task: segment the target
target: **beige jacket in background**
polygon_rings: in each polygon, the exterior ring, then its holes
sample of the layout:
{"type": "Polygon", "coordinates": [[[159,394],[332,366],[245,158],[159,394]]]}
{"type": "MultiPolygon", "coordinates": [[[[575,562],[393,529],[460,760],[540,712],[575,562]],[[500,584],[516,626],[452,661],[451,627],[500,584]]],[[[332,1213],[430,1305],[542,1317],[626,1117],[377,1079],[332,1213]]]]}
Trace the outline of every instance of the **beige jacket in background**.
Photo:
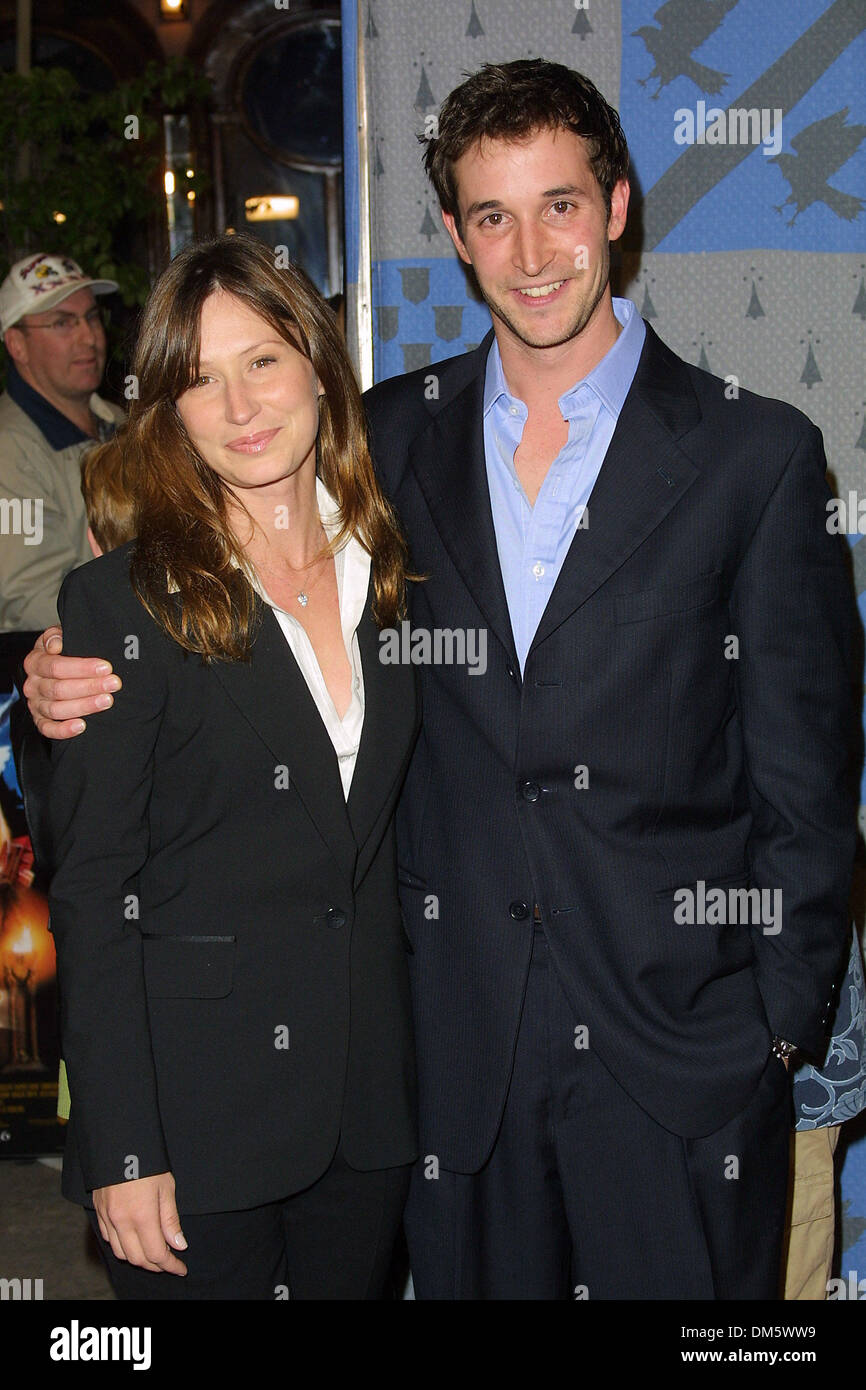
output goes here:
{"type": "MultiPolygon", "coordinates": [[[[80,460],[83,453],[98,442],[90,439],[55,451],[38,426],[6,393],[0,399],[0,632],[38,630],[57,622],[56,599],[66,572],[93,557],[86,536],[86,517],[80,486],[80,460]],[[30,503],[30,518],[36,518],[35,503],[41,500],[41,539],[36,543],[23,534],[15,534],[15,501],[30,503]]],[[[124,412],[94,393],[90,399],[91,410],[101,419],[121,423],[124,412]]]]}

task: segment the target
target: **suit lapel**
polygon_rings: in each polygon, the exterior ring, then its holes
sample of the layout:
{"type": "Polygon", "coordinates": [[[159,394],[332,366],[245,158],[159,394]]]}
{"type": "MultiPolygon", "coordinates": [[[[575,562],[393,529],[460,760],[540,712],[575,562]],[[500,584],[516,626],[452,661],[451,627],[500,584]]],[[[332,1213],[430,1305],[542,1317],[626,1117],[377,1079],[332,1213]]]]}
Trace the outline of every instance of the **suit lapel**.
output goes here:
{"type": "Polygon", "coordinates": [[[530,648],[531,652],[573,614],[632,554],[678,502],[699,472],[679,447],[676,440],[699,421],[701,412],[683,363],[666,348],[647,325],[647,337],[635,377],[628,394],[587,507],[587,528],[577,530],[530,648]]]}
{"type": "Polygon", "coordinates": [[[309,689],[271,609],[260,601],[261,623],[249,662],[216,662],[213,667],[228,696],[270,749],[277,766],[286,766],[290,780],[314,823],[340,863],[355,862],[356,847],[345,804],[336,755],[309,689]]]}
{"type": "Polygon", "coordinates": [[[379,843],[373,833],[396,782],[407,762],[417,721],[414,667],[410,665],[383,665],[379,658],[379,632],[370,610],[371,589],[367,605],[357,631],[364,681],[365,708],[362,735],[347,806],[349,819],[359,852],[356,868],[356,884],[363,877],[379,843]]]}
{"type": "Polygon", "coordinates": [[[486,473],[483,428],[483,398],[487,349],[492,338],[490,334],[477,351],[477,369],[469,382],[433,420],[428,428],[415,440],[410,450],[411,464],[435,524],[452,561],[492,631],[505,648],[516,667],[517,662],[507,602],[500,568],[486,473]]]}

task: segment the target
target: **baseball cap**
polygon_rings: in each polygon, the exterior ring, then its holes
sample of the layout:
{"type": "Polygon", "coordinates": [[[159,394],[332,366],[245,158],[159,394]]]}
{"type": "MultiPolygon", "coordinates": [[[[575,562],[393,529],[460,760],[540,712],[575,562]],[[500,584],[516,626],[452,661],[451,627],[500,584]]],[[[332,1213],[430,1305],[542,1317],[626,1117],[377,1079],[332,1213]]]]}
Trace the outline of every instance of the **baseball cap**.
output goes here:
{"type": "Polygon", "coordinates": [[[36,253],[15,263],[0,287],[0,333],[4,333],[25,315],[50,310],[82,288],[90,287],[95,295],[111,293],[119,288],[114,281],[88,277],[76,262],[69,257],[36,253]]]}

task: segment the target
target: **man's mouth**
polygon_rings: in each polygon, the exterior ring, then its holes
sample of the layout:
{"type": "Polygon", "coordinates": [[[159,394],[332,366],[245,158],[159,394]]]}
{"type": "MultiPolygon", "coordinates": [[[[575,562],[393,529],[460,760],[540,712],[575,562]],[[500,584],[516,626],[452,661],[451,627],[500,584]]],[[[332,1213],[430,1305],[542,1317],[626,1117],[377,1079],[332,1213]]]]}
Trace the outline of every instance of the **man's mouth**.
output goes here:
{"type": "Polygon", "coordinates": [[[561,280],[542,286],[536,286],[523,288],[519,288],[515,291],[525,298],[540,299],[550,298],[554,294],[564,285],[565,281],[561,280]]]}

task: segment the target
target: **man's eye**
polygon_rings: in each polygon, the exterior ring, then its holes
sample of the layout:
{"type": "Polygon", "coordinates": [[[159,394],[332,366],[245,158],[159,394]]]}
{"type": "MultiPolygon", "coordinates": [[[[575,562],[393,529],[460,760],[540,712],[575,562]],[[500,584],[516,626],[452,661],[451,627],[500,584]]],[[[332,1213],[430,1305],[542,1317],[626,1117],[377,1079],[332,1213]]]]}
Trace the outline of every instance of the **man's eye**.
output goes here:
{"type": "Polygon", "coordinates": [[[493,226],[499,226],[504,215],[498,211],[487,215],[482,221],[482,225],[487,224],[493,226]]]}
{"type": "Polygon", "coordinates": [[[567,213],[573,205],[565,200],[557,200],[551,207],[560,215],[567,213]]]}

